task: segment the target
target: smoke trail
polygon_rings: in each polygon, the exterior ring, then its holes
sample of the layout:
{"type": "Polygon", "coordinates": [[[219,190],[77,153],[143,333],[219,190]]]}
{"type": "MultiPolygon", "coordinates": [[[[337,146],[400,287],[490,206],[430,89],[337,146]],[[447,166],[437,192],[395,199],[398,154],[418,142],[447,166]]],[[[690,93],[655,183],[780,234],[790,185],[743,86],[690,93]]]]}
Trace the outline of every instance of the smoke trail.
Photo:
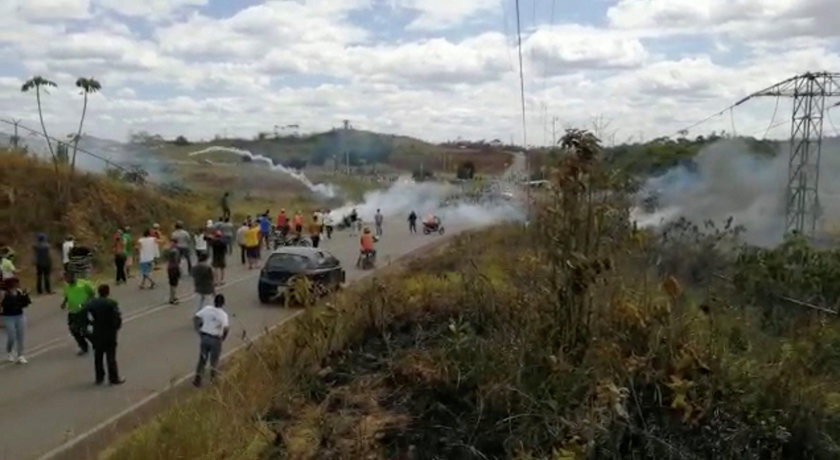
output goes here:
{"type": "Polygon", "coordinates": [[[338,192],[336,188],[333,184],[314,184],[300,171],[286,167],[281,164],[275,164],[273,160],[265,156],[253,153],[247,150],[230,147],[218,146],[212,146],[202,150],[190,153],[190,157],[213,152],[222,152],[231,153],[265,163],[273,170],[282,172],[292,177],[300,182],[311,191],[319,194],[327,198],[333,198],[337,196],[338,192]]]}
{"type": "Polygon", "coordinates": [[[468,203],[457,199],[460,188],[453,185],[439,182],[416,182],[409,177],[403,176],[387,189],[368,192],[360,203],[349,203],[342,207],[331,212],[331,217],[338,222],[355,209],[362,220],[368,222],[373,221],[376,211],[380,210],[385,217],[408,216],[413,210],[421,219],[428,214],[435,214],[445,222],[467,223],[474,225],[486,225],[503,221],[524,220],[526,214],[518,202],[499,199],[490,199],[481,203],[468,203]],[[446,204],[447,199],[455,197],[453,202],[446,204]]]}
{"type": "MultiPolygon", "coordinates": [[[[633,215],[640,226],[655,226],[675,219],[681,216],[698,223],[710,219],[719,223],[731,216],[736,224],[746,227],[745,242],[764,246],[777,244],[782,240],[785,230],[785,200],[788,170],[789,146],[780,143],[774,156],[769,156],[751,153],[747,144],[740,140],[723,140],[715,143],[701,150],[694,160],[696,167],[677,166],[661,176],[649,179],[642,190],[643,195],[654,194],[658,196],[658,209],[651,214],[635,208],[633,215]]],[[[835,139],[823,142],[820,193],[824,213],[822,223],[829,224],[840,215],[840,204],[836,198],[840,191],[840,184],[832,180],[836,173],[840,173],[840,144],[835,139]]]]}

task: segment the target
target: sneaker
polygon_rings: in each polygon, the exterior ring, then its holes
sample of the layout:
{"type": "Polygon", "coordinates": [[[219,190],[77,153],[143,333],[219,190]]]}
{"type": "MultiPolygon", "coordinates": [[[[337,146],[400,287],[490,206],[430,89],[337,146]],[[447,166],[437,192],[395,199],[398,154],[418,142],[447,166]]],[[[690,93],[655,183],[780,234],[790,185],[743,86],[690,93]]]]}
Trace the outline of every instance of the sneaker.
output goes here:
{"type": "Polygon", "coordinates": [[[196,388],[201,387],[202,383],[202,379],[200,376],[196,376],[193,380],[192,383],[196,388]]]}
{"type": "Polygon", "coordinates": [[[23,356],[19,356],[17,359],[17,363],[20,364],[27,364],[28,362],[28,360],[23,356]]]}
{"type": "Polygon", "coordinates": [[[80,350],[77,352],[77,356],[83,356],[87,355],[88,351],[89,350],[80,350]]]}
{"type": "Polygon", "coordinates": [[[9,353],[8,356],[8,362],[10,362],[14,363],[16,360],[16,358],[14,354],[13,353],[9,353]]]}
{"type": "Polygon", "coordinates": [[[126,381],[126,379],[122,378],[121,379],[109,382],[109,385],[114,386],[116,386],[124,384],[126,381]]]}

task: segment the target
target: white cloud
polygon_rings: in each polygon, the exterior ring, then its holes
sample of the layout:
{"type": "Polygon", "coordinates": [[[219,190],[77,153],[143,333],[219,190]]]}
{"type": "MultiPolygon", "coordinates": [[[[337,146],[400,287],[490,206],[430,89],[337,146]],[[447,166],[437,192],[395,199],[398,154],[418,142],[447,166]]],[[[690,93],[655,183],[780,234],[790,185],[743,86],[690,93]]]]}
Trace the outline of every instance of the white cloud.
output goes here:
{"type": "Polygon", "coordinates": [[[89,16],[90,0],[4,0],[7,6],[17,11],[24,19],[39,21],[65,19],[82,19],[89,16]]]}
{"type": "Polygon", "coordinates": [[[527,38],[523,47],[534,62],[536,70],[544,67],[547,74],[567,73],[582,69],[634,67],[641,65],[650,57],[639,39],[599,29],[574,25],[566,25],[552,28],[547,27],[541,28],[527,38]]]}
{"type": "Polygon", "coordinates": [[[391,0],[392,7],[403,8],[415,11],[418,15],[407,27],[411,30],[441,30],[457,26],[466,20],[499,8],[499,0],[391,0]]]}

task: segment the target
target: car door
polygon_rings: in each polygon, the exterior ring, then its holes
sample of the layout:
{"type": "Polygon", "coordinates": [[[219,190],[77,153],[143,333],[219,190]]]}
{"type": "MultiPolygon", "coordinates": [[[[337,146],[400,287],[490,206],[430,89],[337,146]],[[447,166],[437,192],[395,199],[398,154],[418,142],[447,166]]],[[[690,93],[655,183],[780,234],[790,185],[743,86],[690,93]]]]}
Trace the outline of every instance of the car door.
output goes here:
{"type": "Polygon", "coordinates": [[[324,283],[331,287],[337,286],[344,282],[343,271],[339,260],[329,252],[324,250],[320,250],[316,253],[318,268],[323,274],[324,283]]]}

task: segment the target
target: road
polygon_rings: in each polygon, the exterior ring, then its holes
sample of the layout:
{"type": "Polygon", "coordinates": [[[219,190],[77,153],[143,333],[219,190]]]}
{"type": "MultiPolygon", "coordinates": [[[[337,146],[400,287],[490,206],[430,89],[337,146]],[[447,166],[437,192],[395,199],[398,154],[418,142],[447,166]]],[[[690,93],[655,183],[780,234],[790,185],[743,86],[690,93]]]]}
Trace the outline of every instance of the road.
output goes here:
{"type": "MultiPolygon", "coordinates": [[[[76,357],[77,348],[67,332],[65,313],[59,310],[60,299],[55,296],[38,298],[29,309],[26,354],[30,361],[27,365],[0,363],[0,459],[19,460],[39,458],[79,438],[108,419],[169,388],[173,383],[189,377],[197,359],[198,341],[190,322],[196,307],[190,278],[182,278],[180,305],[172,306],[167,303],[168,289],[163,270],[153,274],[160,285],[154,290],[138,290],[136,277],[127,285],[113,288],[112,297],[119,301],[124,317],[124,325],[119,338],[118,359],[122,376],[128,380],[123,386],[94,386],[92,357],[76,357]]],[[[256,281],[257,271],[249,271],[241,266],[236,252],[227,275],[228,282],[222,290],[228,301],[227,310],[231,316],[232,330],[225,347],[229,351],[262,333],[268,328],[292,316],[295,311],[276,306],[263,306],[257,299],[256,281]]],[[[384,236],[378,244],[380,267],[404,254],[429,244],[441,236],[409,235],[404,220],[386,221],[384,236]]],[[[349,283],[371,274],[354,268],[358,250],[358,239],[339,232],[323,246],[341,260],[346,270],[349,283]]],[[[469,222],[446,222],[449,235],[470,227],[469,222]]]]}

